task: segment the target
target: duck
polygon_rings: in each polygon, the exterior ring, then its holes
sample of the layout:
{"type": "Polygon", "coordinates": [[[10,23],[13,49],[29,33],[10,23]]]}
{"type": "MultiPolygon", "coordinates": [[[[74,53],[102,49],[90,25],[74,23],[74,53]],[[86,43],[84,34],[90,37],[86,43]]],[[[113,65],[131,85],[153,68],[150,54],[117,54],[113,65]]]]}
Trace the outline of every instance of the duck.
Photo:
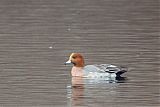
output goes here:
{"type": "Polygon", "coordinates": [[[84,58],[82,54],[78,53],[71,53],[69,57],[69,60],[65,62],[65,65],[72,64],[73,64],[73,66],[71,70],[71,76],[74,77],[88,77],[97,78],[101,77],[101,78],[105,77],[110,78],[117,78],[121,77],[122,74],[128,71],[123,68],[125,67],[120,67],[110,64],[101,64],[97,65],[99,64],[89,65],[85,65],[84,58]]]}

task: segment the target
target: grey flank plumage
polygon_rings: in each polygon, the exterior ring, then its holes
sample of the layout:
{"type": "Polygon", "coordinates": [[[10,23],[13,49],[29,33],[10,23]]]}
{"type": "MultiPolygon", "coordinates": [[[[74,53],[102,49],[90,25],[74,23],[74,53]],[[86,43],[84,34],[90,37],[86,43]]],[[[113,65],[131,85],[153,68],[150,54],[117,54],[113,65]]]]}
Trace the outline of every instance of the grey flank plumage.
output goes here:
{"type": "Polygon", "coordinates": [[[115,73],[117,77],[121,77],[119,76],[127,71],[128,70],[124,70],[122,67],[118,67],[114,65],[108,64],[101,64],[99,65],[88,65],[84,67],[85,74],[86,73],[93,72],[106,73],[104,72],[108,73],[112,73],[110,74],[115,73]]]}

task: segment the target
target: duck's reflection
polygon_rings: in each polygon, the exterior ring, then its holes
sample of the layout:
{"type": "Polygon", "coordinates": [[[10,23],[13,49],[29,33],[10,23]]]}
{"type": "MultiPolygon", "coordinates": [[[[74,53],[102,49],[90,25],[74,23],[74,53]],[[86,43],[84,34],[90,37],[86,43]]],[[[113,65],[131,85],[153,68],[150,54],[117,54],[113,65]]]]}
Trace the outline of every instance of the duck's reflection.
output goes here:
{"type": "Polygon", "coordinates": [[[106,90],[111,90],[112,92],[107,91],[109,92],[107,93],[110,94],[112,93],[113,95],[113,91],[112,89],[116,88],[118,86],[117,82],[121,82],[120,83],[124,82],[125,78],[119,78],[122,80],[114,80],[110,81],[102,79],[88,79],[81,77],[72,77],[71,83],[72,84],[68,86],[67,89],[68,101],[69,99],[68,103],[68,107],[72,107],[83,106],[86,104],[85,101],[86,97],[87,99],[87,95],[93,96],[91,95],[93,94],[89,93],[89,90],[87,89],[95,88],[101,90],[99,86],[105,86],[106,90]],[[112,83],[113,84],[108,84],[108,83],[112,83]]]}
{"type": "Polygon", "coordinates": [[[72,77],[72,81],[71,79],[72,84],[70,88],[70,92],[69,90],[68,95],[70,93],[69,97],[68,97],[70,100],[69,107],[71,107],[80,106],[84,104],[84,100],[83,102],[84,98],[84,79],[81,77],[72,77]]]}

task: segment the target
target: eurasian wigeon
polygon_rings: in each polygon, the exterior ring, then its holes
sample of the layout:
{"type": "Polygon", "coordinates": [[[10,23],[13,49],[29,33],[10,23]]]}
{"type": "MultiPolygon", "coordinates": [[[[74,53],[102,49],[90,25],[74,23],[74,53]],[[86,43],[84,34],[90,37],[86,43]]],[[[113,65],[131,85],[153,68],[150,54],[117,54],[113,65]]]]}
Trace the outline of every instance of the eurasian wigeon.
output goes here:
{"type": "Polygon", "coordinates": [[[84,59],[82,55],[78,53],[72,53],[70,56],[68,61],[64,63],[67,64],[73,64],[72,70],[71,71],[71,75],[75,77],[75,76],[82,77],[105,77],[114,78],[121,77],[121,74],[125,73],[128,70],[125,70],[120,67],[115,66],[115,65],[108,64],[92,65],[86,65],[85,67],[84,59]]]}

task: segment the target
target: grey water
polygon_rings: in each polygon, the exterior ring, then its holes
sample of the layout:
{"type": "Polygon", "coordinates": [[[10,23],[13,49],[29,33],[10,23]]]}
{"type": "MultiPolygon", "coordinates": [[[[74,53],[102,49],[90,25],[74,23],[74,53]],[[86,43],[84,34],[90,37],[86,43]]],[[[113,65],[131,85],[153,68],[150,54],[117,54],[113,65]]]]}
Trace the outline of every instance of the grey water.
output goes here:
{"type": "Polygon", "coordinates": [[[160,59],[159,10],[159,0],[0,0],[0,107],[156,107],[160,106],[160,59]],[[120,82],[111,82],[100,80],[93,80],[81,78],[72,78],[70,75],[71,66],[65,66],[64,63],[72,52],[78,52],[84,55],[86,64],[114,64],[120,66],[128,67],[128,72],[123,75],[127,79],[120,82]]]}

